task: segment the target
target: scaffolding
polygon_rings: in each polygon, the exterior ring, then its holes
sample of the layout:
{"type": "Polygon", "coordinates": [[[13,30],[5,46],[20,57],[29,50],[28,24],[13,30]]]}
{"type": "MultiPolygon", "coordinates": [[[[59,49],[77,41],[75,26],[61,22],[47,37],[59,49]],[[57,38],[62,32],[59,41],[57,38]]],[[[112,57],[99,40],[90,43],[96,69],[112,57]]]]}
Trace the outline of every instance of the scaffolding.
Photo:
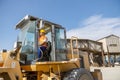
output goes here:
{"type": "Polygon", "coordinates": [[[87,39],[79,39],[76,37],[72,37],[71,39],[67,39],[67,43],[68,41],[67,46],[68,50],[71,50],[72,56],[73,59],[74,57],[73,53],[74,54],[76,54],[80,56],[83,54],[87,53],[89,58],[89,61],[90,65],[96,66],[95,63],[97,63],[97,66],[104,66],[105,64],[104,55],[104,51],[102,45],[102,43],[100,42],[95,41],[87,39]]]}

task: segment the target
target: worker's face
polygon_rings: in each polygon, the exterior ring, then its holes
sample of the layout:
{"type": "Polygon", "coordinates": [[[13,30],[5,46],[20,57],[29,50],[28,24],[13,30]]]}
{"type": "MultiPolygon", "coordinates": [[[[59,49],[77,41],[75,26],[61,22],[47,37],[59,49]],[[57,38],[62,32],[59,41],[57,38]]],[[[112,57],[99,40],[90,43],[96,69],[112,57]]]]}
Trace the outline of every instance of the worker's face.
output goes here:
{"type": "Polygon", "coordinates": [[[41,32],[40,31],[40,36],[43,35],[45,35],[45,33],[41,32]]]}

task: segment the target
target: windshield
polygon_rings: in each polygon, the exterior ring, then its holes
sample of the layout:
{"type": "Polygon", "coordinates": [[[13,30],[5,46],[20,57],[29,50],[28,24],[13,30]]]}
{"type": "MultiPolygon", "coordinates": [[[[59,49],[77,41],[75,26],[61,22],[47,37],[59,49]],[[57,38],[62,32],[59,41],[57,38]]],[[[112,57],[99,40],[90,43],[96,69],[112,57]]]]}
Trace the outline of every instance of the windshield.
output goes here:
{"type": "Polygon", "coordinates": [[[56,35],[56,41],[55,39],[56,43],[56,49],[61,49],[59,50],[63,49],[66,49],[65,44],[66,41],[65,40],[64,29],[55,28],[57,29],[55,29],[56,35]]]}
{"type": "MultiPolygon", "coordinates": [[[[35,50],[34,52],[35,48],[34,50],[35,46],[35,22],[31,22],[33,21],[30,22],[21,29],[21,32],[19,36],[18,37],[18,41],[22,42],[22,46],[21,51],[20,53],[25,55],[26,57],[27,55],[27,61],[32,60],[35,58],[35,53],[34,55],[35,50]]],[[[22,58],[22,57],[21,56],[21,58],[22,58]]]]}
{"type": "Polygon", "coordinates": [[[65,30],[61,28],[57,28],[56,26],[55,31],[55,45],[56,43],[55,47],[56,45],[56,51],[55,49],[56,53],[55,51],[56,57],[56,59],[59,60],[66,60],[66,43],[65,30]]]}

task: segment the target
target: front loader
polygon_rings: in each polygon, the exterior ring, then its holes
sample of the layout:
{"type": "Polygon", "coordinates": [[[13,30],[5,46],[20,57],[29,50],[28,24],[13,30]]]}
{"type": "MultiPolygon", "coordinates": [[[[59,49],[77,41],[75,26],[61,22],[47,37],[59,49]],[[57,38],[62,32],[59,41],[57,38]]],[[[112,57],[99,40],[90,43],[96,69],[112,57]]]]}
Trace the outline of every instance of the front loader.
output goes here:
{"type": "MultiPolygon", "coordinates": [[[[0,78],[4,80],[93,80],[93,77],[90,72],[89,67],[81,67],[81,59],[79,53],[69,52],[67,48],[66,31],[62,26],[45,20],[41,19],[28,15],[27,15],[16,25],[16,29],[18,29],[20,30],[20,34],[18,35],[16,44],[15,48],[11,51],[5,52],[0,54],[1,55],[0,60],[1,60],[0,65],[1,65],[0,70],[0,78]],[[46,35],[48,38],[49,43],[48,46],[50,46],[46,49],[49,51],[43,52],[43,53],[41,57],[38,62],[38,55],[37,57],[39,47],[38,44],[39,31],[40,29],[44,29],[46,31],[46,35]],[[44,57],[50,58],[47,61],[43,59],[45,58],[44,57]]],[[[88,64],[88,55],[84,54],[86,55],[83,55],[84,58],[83,63],[88,64]]]]}

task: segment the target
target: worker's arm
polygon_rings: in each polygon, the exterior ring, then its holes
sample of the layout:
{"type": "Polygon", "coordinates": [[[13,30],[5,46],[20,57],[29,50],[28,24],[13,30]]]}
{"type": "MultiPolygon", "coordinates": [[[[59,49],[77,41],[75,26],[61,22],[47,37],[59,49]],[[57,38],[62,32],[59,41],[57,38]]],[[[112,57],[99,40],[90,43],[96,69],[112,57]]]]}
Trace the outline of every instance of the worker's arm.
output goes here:
{"type": "Polygon", "coordinates": [[[47,41],[48,40],[46,36],[45,38],[39,41],[39,46],[40,46],[44,45],[47,41]]]}
{"type": "Polygon", "coordinates": [[[46,40],[42,41],[44,42],[39,42],[39,46],[40,46],[46,43],[48,41],[46,40]]]}

